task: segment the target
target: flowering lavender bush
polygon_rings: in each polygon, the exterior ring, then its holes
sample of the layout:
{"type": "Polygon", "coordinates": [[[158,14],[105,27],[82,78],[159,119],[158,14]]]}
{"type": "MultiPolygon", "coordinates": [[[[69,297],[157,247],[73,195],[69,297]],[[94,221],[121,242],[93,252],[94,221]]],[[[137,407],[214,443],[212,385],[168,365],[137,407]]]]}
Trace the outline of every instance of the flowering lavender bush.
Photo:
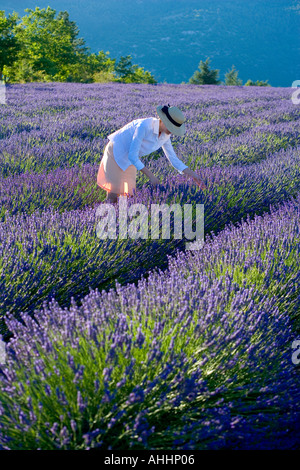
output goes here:
{"type": "MultiPolygon", "coordinates": [[[[50,209],[41,213],[35,212],[30,215],[9,216],[0,227],[1,253],[6,260],[2,269],[0,303],[2,310],[7,312],[11,311],[17,316],[22,311],[32,312],[36,308],[41,307],[43,300],[50,300],[53,296],[63,305],[68,306],[72,295],[77,301],[89,291],[90,287],[113,287],[116,278],[122,283],[137,279],[154,266],[163,267],[167,261],[167,254],[175,253],[176,248],[184,247],[183,240],[124,240],[98,240],[96,233],[97,220],[94,207],[83,210],[76,210],[59,213],[59,211],[50,209]]],[[[259,199],[255,193],[251,193],[251,179],[248,180],[246,189],[241,185],[241,174],[237,184],[230,186],[228,182],[218,186],[214,199],[205,203],[206,232],[213,230],[219,231],[230,216],[234,222],[243,216],[245,208],[240,202],[246,200],[245,193],[249,194],[247,208],[249,212],[260,212],[268,207],[263,205],[266,197],[259,199]],[[230,198],[230,194],[235,194],[236,203],[230,198]],[[227,199],[219,192],[223,189],[227,199]]],[[[176,181],[165,190],[154,192],[144,188],[132,202],[142,202],[150,208],[150,202],[167,203],[179,202],[198,203],[203,202],[203,195],[196,192],[185,184],[176,181]]],[[[281,199],[285,193],[278,191],[273,198],[272,193],[268,201],[281,199]]],[[[284,185],[283,178],[280,184],[284,185]]]]}
{"type": "MultiPolygon", "coordinates": [[[[147,164],[151,171],[161,179],[159,190],[162,194],[159,199],[173,201],[179,197],[185,200],[201,201],[207,203],[212,199],[213,205],[218,204],[234,206],[235,202],[239,201],[239,205],[235,210],[239,215],[251,212],[254,208],[256,213],[269,209],[271,203],[280,202],[299,193],[299,173],[300,145],[294,148],[282,149],[269,156],[265,160],[245,166],[239,165],[224,167],[217,166],[205,167],[195,171],[200,173],[206,184],[208,191],[200,192],[195,185],[180,175],[175,175],[171,167],[166,166],[165,157],[159,155],[155,158],[151,159],[147,164]]],[[[92,164],[84,164],[81,168],[75,167],[64,169],[58,169],[51,172],[34,173],[30,174],[4,178],[0,178],[0,186],[1,220],[5,221],[6,216],[21,213],[31,214],[38,210],[45,210],[51,207],[55,208],[60,212],[67,210],[82,209],[104,201],[105,192],[100,189],[95,182],[98,165],[92,164]]],[[[144,191],[143,202],[152,198],[152,192],[149,197],[149,183],[144,176],[139,175],[137,183],[139,201],[144,191]]],[[[231,219],[232,215],[226,217],[226,221],[231,219]]]]}
{"type": "Polygon", "coordinates": [[[0,407],[0,449],[122,449],[217,449],[298,448],[300,443],[299,414],[299,375],[291,360],[291,343],[299,328],[299,278],[297,262],[299,258],[299,107],[292,104],[289,88],[174,85],[75,84],[37,83],[7,86],[7,105],[1,106],[0,173],[0,328],[7,336],[6,364],[1,368],[0,407]],[[96,186],[96,175],[108,134],[135,118],[152,116],[157,104],[174,103],[183,110],[187,119],[187,135],[171,139],[179,157],[202,176],[208,189],[202,193],[187,177],[177,175],[159,151],[145,158],[145,163],[163,183],[153,190],[143,174],[138,172],[137,193],[128,203],[204,203],[206,244],[199,252],[183,253],[183,240],[99,240],[96,236],[96,210],[106,194],[96,186]]]}
{"type": "MultiPolygon", "coordinates": [[[[68,211],[61,214],[57,211],[51,210],[29,216],[21,215],[8,218],[0,227],[1,255],[5,262],[3,266],[0,281],[1,290],[0,299],[1,310],[5,313],[12,312],[18,318],[21,311],[33,313],[34,309],[41,307],[44,300],[58,299],[62,306],[69,305],[71,296],[78,300],[93,286],[108,287],[114,285],[116,277],[123,282],[136,279],[152,267],[161,258],[166,265],[167,259],[163,254],[174,251],[173,240],[163,239],[155,241],[148,239],[143,241],[130,239],[114,239],[100,240],[97,236],[96,230],[97,224],[95,209],[91,208],[84,211],[68,211]]],[[[2,326],[5,316],[2,315],[2,326]]]]}
{"type": "MultiPolygon", "coordinates": [[[[85,193],[80,193],[77,185],[80,179],[70,170],[57,170],[58,178],[54,181],[43,180],[40,175],[32,175],[27,182],[36,190],[22,193],[18,188],[19,176],[13,178],[15,183],[9,182],[6,188],[11,188],[10,194],[15,193],[15,206],[17,214],[13,216],[6,216],[5,222],[0,227],[0,250],[6,261],[2,269],[0,297],[0,305],[3,312],[13,312],[17,316],[22,311],[33,312],[35,308],[40,308],[43,301],[55,297],[62,306],[69,306],[71,295],[77,300],[89,292],[89,288],[103,288],[114,287],[116,278],[122,284],[135,280],[155,266],[162,268],[167,264],[167,254],[174,254],[176,250],[184,248],[183,240],[109,240],[105,241],[97,239],[96,230],[97,219],[95,214],[98,203],[84,209],[71,210],[70,203],[87,206],[88,198],[93,201],[97,193],[92,191],[92,184],[87,182],[85,193]],[[23,193],[25,208],[27,200],[27,213],[17,215],[22,209],[17,205],[18,195],[21,201],[23,193]],[[54,201],[58,209],[47,208],[47,196],[49,201],[54,201]],[[37,201],[41,207],[30,215],[30,209],[37,201]],[[60,206],[61,197],[58,188],[63,186],[65,198],[60,206]],[[44,198],[45,204],[38,200],[39,195],[44,198]]],[[[300,177],[298,148],[290,152],[283,150],[263,162],[247,167],[231,167],[224,171],[215,167],[201,170],[208,189],[204,194],[197,190],[196,186],[189,185],[182,176],[169,177],[168,183],[154,191],[146,185],[141,187],[131,203],[143,202],[150,210],[150,203],[171,204],[176,202],[197,204],[204,203],[205,211],[205,232],[219,232],[229,220],[237,222],[247,215],[259,214],[269,209],[271,203],[276,204],[299,192],[300,177]]],[[[82,175],[82,180],[89,182],[91,178],[91,172],[89,167],[82,175]]],[[[12,196],[6,204],[13,206],[14,200],[12,196]]]]}
{"type": "Polygon", "coordinates": [[[116,449],[129,448],[138,449],[293,448],[299,443],[300,391],[299,377],[292,365],[290,346],[294,334],[290,318],[299,311],[299,296],[293,294],[299,289],[300,275],[296,265],[299,254],[299,214],[300,198],[267,215],[243,222],[208,239],[201,253],[180,254],[177,258],[170,258],[169,271],[152,273],[136,285],[120,286],[107,292],[92,291],[84,298],[80,307],[73,303],[70,309],[63,309],[54,301],[35,314],[35,320],[26,314],[22,315],[23,325],[10,316],[8,324],[15,337],[9,341],[7,365],[2,368],[0,396],[1,410],[1,444],[3,449],[116,449]]]}
{"type": "Polygon", "coordinates": [[[27,172],[35,172],[50,171],[57,168],[100,162],[108,134],[135,118],[152,116],[158,104],[174,101],[184,112],[187,120],[187,135],[183,138],[174,138],[174,144],[185,163],[192,159],[196,166],[204,162],[208,166],[215,163],[223,165],[235,163],[247,163],[261,159],[283,147],[287,148],[299,144],[299,131],[295,125],[300,115],[299,107],[292,104],[289,89],[275,88],[261,90],[260,87],[243,87],[176,85],[76,84],[64,83],[58,84],[34,84],[12,85],[7,88],[7,105],[2,107],[2,114],[0,150],[1,174],[5,176],[27,172]]]}

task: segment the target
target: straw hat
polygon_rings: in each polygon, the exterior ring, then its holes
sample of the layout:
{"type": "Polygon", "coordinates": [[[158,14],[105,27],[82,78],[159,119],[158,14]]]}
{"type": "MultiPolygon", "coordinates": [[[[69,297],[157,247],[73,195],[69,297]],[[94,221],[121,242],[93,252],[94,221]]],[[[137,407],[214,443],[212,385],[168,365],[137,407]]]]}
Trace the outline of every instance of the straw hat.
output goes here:
{"type": "Polygon", "coordinates": [[[183,136],[186,130],[184,122],[185,122],[185,118],[183,114],[177,107],[173,106],[172,107],[168,106],[160,106],[156,107],[158,115],[169,131],[173,134],[179,136],[183,136]]]}

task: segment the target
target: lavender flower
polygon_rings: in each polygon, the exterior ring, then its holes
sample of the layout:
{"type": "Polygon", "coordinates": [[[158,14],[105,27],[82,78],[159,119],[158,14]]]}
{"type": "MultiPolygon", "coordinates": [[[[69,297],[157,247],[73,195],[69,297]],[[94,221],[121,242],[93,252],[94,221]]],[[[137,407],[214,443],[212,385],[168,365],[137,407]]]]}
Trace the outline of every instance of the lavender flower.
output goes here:
{"type": "Polygon", "coordinates": [[[289,89],[234,89],[228,87],[198,86],[99,84],[24,84],[11,87],[8,116],[2,111],[2,138],[0,144],[0,199],[1,203],[0,242],[1,267],[0,284],[1,328],[6,334],[7,356],[0,375],[0,449],[254,449],[269,448],[292,449],[300,445],[300,397],[299,376],[291,360],[290,346],[299,322],[299,186],[299,109],[291,104],[289,89]],[[131,202],[156,203],[191,202],[205,204],[206,243],[200,252],[184,252],[181,241],[147,243],[133,240],[98,242],[95,233],[95,209],[104,196],[94,182],[108,133],[134,118],[152,115],[157,103],[172,100],[184,109],[189,130],[184,138],[174,138],[174,147],[183,161],[198,172],[207,184],[208,191],[203,193],[184,176],[176,175],[159,151],[146,158],[148,167],[166,183],[151,189],[142,174],[138,175],[137,192],[131,202]],[[99,114],[99,98],[103,105],[99,114]]]}

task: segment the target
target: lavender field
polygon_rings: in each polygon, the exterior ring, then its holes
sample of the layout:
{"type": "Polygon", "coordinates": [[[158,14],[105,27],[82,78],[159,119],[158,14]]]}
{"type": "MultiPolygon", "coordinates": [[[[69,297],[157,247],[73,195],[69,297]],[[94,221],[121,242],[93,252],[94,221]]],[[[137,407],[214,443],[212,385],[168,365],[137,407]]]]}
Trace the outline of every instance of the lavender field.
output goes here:
{"type": "Polygon", "coordinates": [[[37,449],[300,449],[300,370],[292,360],[294,340],[300,339],[300,243],[300,107],[292,103],[289,88],[179,85],[32,83],[7,86],[7,101],[0,109],[0,333],[7,344],[5,361],[0,367],[0,449],[32,450],[37,449]],[[96,233],[96,211],[107,195],[96,184],[97,171],[109,134],[135,118],[155,116],[156,105],[169,104],[178,106],[185,113],[187,132],[184,137],[172,137],[173,146],[181,160],[201,176],[207,188],[203,193],[191,179],[179,174],[169,163],[161,150],[141,159],[162,183],[153,188],[142,172],[137,172],[137,192],[128,203],[204,204],[205,244],[200,251],[186,251],[183,239],[132,239],[100,240],[96,233]]]}

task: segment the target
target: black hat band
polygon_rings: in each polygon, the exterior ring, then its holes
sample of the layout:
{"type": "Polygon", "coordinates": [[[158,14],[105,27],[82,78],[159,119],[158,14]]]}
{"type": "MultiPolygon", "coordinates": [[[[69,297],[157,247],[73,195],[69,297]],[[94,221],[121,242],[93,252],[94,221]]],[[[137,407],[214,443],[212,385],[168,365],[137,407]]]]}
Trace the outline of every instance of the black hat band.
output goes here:
{"type": "Polygon", "coordinates": [[[161,110],[164,112],[172,124],[173,124],[178,127],[181,127],[182,124],[180,124],[173,119],[170,115],[168,109],[169,109],[167,105],[163,106],[161,110]]]}

